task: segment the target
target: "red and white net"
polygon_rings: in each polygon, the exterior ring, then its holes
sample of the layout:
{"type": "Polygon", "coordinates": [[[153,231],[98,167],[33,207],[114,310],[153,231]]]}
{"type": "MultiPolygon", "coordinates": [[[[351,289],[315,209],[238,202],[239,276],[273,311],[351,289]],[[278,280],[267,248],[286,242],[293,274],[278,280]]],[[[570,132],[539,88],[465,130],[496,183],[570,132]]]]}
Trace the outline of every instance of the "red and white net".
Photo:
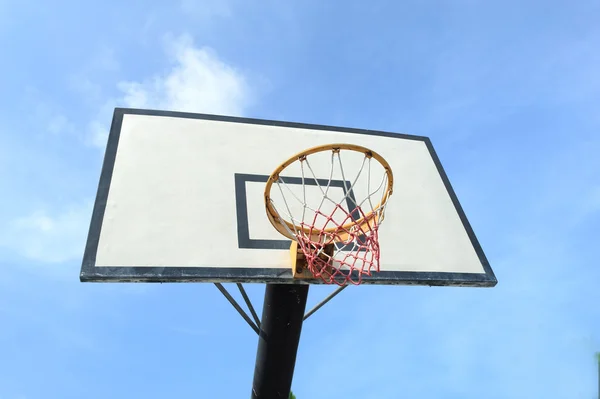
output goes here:
{"type": "Polygon", "coordinates": [[[278,176],[269,199],[279,218],[289,223],[280,223],[296,241],[305,258],[310,272],[325,283],[343,285],[349,282],[356,285],[360,284],[363,277],[379,271],[380,256],[379,229],[384,217],[387,196],[391,193],[385,168],[368,153],[364,153],[352,150],[334,149],[300,158],[282,172],[301,177],[297,178],[278,176]],[[317,178],[326,174],[326,178],[317,178]],[[342,156],[347,163],[342,163],[342,156]]]}

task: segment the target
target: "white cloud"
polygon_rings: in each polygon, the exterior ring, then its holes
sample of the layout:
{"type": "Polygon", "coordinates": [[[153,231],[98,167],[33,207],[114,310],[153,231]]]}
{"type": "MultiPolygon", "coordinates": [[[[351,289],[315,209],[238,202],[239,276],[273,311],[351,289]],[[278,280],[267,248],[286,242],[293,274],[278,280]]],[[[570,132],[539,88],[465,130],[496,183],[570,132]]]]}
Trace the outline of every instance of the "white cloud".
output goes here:
{"type": "Polygon", "coordinates": [[[89,129],[89,133],[87,138],[87,142],[93,146],[100,148],[104,148],[106,145],[108,133],[107,129],[105,125],[98,121],[91,121],[88,128],[89,129]]]}
{"type": "Polygon", "coordinates": [[[239,71],[220,60],[215,52],[208,48],[197,48],[190,37],[185,35],[175,39],[167,39],[167,53],[173,68],[166,74],[154,76],[150,79],[141,82],[129,81],[119,83],[118,87],[123,93],[122,101],[126,106],[154,108],[191,112],[220,113],[235,115],[242,114],[249,104],[249,91],[244,77],[239,71]]]}
{"type": "MultiPolygon", "coordinates": [[[[72,140],[92,147],[105,148],[112,112],[116,106],[163,109],[167,110],[242,115],[250,104],[250,91],[243,74],[220,59],[212,49],[196,47],[190,37],[185,35],[176,38],[168,37],[165,42],[165,53],[168,64],[167,71],[144,79],[118,82],[116,86],[121,95],[114,98],[99,100],[93,98],[102,95],[102,91],[91,80],[83,79],[80,87],[83,99],[102,104],[94,118],[87,123],[83,137],[73,123],[63,114],[61,109],[46,101],[35,90],[29,95],[36,105],[36,119],[43,121],[43,131],[63,140],[72,140]]],[[[0,246],[28,259],[46,263],[67,261],[81,258],[91,214],[92,202],[79,203],[75,201],[61,210],[36,206],[33,212],[4,222],[6,227],[0,233],[0,246]]],[[[109,74],[120,67],[112,51],[105,50],[95,60],[95,64],[100,64],[99,68],[109,74]]],[[[36,203],[47,205],[43,198],[36,203]]]]}
{"type": "Polygon", "coordinates": [[[216,53],[209,48],[197,48],[189,36],[184,35],[177,38],[167,37],[165,51],[171,68],[165,74],[158,74],[147,79],[118,82],[117,87],[123,96],[108,102],[98,119],[90,123],[88,128],[90,137],[88,141],[101,148],[105,146],[110,119],[109,115],[115,105],[134,108],[145,108],[178,111],[238,115],[244,114],[251,101],[250,89],[243,74],[220,59],[216,53]]]}
{"type": "Polygon", "coordinates": [[[29,259],[46,263],[54,263],[66,261],[81,257],[85,243],[85,239],[90,219],[92,206],[90,201],[80,204],[72,204],[68,206],[60,213],[53,215],[44,210],[38,210],[26,216],[17,218],[9,222],[0,236],[0,246],[6,247],[29,259]]]}

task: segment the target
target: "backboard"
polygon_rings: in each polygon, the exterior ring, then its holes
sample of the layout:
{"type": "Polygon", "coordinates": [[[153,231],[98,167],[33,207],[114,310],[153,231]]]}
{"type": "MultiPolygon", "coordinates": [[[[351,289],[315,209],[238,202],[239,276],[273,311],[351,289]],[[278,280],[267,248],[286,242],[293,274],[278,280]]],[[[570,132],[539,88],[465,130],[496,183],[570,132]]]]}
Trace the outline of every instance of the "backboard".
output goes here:
{"type": "MultiPolygon", "coordinates": [[[[199,114],[116,108],[113,117],[80,276],[81,281],[175,282],[320,283],[318,279],[294,279],[290,266],[290,241],[275,230],[266,216],[264,198],[265,185],[270,174],[282,161],[307,148],[332,143],[347,143],[368,147],[382,155],[389,162],[394,174],[394,193],[388,201],[385,222],[380,229],[381,271],[363,278],[363,284],[495,286],[496,279],[428,138],[386,132],[199,114]]],[[[301,184],[301,175],[288,175],[288,185],[301,184]]],[[[344,190],[344,181],[334,179],[331,190],[344,190]]]]}

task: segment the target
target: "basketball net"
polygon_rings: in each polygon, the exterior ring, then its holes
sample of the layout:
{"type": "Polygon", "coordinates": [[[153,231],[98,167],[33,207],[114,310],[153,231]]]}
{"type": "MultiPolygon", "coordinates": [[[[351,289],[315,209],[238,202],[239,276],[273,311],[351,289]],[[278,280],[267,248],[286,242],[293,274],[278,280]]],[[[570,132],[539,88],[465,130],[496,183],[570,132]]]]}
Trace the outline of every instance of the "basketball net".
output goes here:
{"type": "Polygon", "coordinates": [[[282,203],[276,204],[270,197],[268,199],[276,213],[275,217],[288,234],[298,242],[298,246],[305,258],[307,267],[315,278],[320,278],[324,283],[344,285],[348,282],[357,285],[361,283],[364,276],[370,276],[380,269],[380,250],[378,230],[383,221],[387,201],[392,189],[388,174],[384,173],[377,183],[372,185],[371,166],[374,154],[365,148],[362,163],[356,175],[348,181],[342,160],[342,152],[358,150],[332,147],[329,179],[318,179],[309,159],[311,154],[298,156],[302,176],[301,189],[299,194],[292,190],[285,177],[275,176],[274,181],[281,195],[282,203]],[[344,195],[338,199],[332,198],[332,188],[334,170],[341,176],[344,195]],[[316,206],[307,204],[307,188],[310,181],[313,192],[315,185],[320,193],[320,201],[316,206]],[[367,185],[363,198],[355,198],[356,186],[362,176],[361,183],[367,185]],[[297,213],[293,214],[292,209],[296,209],[297,213]]]}

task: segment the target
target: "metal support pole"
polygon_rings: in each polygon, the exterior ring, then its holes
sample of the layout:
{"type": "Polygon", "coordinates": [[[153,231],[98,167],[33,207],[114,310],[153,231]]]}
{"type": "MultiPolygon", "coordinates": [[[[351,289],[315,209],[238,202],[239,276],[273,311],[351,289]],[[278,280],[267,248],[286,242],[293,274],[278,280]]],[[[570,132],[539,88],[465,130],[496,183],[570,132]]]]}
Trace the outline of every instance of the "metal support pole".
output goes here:
{"type": "Polygon", "coordinates": [[[260,334],[259,327],[252,322],[252,321],[244,311],[235,300],[229,293],[221,283],[214,283],[215,285],[238,312],[242,317],[250,326],[257,334],[260,334]]]}
{"type": "Polygon", "coordinates": [[[600,352],[597,352],[596,354],[596,358],[598,370],[598,398],[600,399],[600,352]]]}
{"type": "Polygon", "coordinates": [[[252,399],[274,399],[283,398],[288,399],[291,388],[297,352],[301,331],[309,286],[296,284],[267,284],[265,294],[253,382],[252,393],[252,399]]]}
{"type": "Polygon", "coordinates": [[[250,300],[242,284],[238,283],[236,284],[248,308],[252,315],[257,326],[260,328],[260,321],[250,300]]]}
{"type": "Polygon", "coordinates": [[[308,312],[306,314],[303,319],[304,321],[332,299],[337,295],[343,290],[349,286],[345,285],[338,288],[327,297],[318,304],[312,309],[308,312]]]}

